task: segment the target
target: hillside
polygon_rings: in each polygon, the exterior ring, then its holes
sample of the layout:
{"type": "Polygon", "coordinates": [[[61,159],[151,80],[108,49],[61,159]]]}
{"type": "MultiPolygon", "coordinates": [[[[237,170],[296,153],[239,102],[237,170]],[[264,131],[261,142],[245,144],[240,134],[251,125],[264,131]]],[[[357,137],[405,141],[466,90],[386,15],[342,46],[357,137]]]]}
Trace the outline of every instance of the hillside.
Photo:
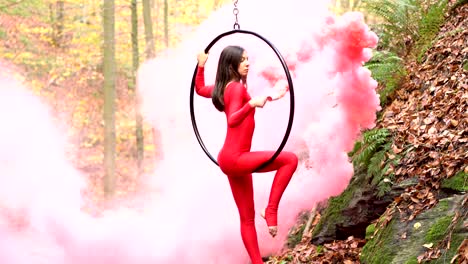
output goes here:
{"type": "MultiPolygon", "coordinates": [[[[393,209],[397,208],[403,217],[401,221],[409,221],[438,204],[439,200],[453,194],[448,189],[458,190],[464,196],[463,205],[466,209],[468,180],[468,63],[468,5],[464,4],[451,11],[436,37],[431,48],[426,51],[420,62],[410,58],[405,61],[406,76],[401,82],[388,103],[379,114],[377,128],[388,130],[393,140],[389,150],[386,154],[389,166],[385,175],[393,175],[392,183],[396,185],[412,178],[417,184],[407,188],[400,195],[393,197],[393,202],[381,217],[388,222],[392,219],[393,209]]],[[[294,248],[285,250],[282,255],[271,258],[268,263],[360,263],[361,251],[368,239],[351,237],[344,241],[336,240],[332,242],[319,245],[311,244],[310,230],[294,248]]],[[[440,258],[442,248],[450,248],[450,239],[436,247],[428,249],[425,254],[420,256],[420,261],[440,258]]],[[[468,263],[468,244],[465,236],[464,242],[457,249],[459,256],[452,263],[468,263]]],[[[466,230],[467,212],[465,208],[452,222],[462,221],[466,230]]],[[[305,222],[292,232],[292,236],[301,236],[305,222]]],[[[449,228],[446,233],[449,237],[453,230],[449,228]]],[[[316,218],[321,217],[318,212],[316,218]]]]}

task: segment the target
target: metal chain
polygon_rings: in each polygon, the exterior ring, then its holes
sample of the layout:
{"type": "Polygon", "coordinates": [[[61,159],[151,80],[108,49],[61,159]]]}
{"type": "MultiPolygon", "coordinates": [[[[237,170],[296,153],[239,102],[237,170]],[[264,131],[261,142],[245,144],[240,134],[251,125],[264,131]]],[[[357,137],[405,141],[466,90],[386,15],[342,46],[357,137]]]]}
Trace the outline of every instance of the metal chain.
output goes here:
{"type": "Polygon", "coordinates": [[[238,2],[238,0],[234,0],[234,6],[233,13],[235,16],[235,22],[233,26],[233,27],[235,30],[239,30],[240,28],[240,24],[238,22],[238,18],[239,10],[237,6],[238,2]]]}

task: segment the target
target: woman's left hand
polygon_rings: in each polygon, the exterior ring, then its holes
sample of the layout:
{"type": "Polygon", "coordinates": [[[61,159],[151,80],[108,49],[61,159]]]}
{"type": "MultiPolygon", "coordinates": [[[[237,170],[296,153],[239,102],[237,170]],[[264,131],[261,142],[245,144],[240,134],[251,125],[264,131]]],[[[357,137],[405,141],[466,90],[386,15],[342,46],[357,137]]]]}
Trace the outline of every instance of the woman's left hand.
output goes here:
{"type": "Polygon", "coordinates": [[[204,67],[205,64],[208,59],[208,54],[204,52],[202,52],[198,54],[197,58],[198,62],[198,66],[200,67],[204,67]]]}

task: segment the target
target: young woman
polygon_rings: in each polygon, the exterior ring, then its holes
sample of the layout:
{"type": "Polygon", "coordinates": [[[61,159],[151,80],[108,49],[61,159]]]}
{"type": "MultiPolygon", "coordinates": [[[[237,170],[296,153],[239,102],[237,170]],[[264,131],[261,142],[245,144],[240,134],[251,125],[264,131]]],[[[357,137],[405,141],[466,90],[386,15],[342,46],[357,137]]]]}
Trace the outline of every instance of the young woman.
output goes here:
{"type": "Polygon", "coordinates": [[[254,171],[270,159],[275,151],[259,151],[251,152],[251,143],[255,125],[254,115],[256,107],[261,108],[271,99],[266,96],[251,98],[246,88],[249,65],[247,54],[243,48],[238,46],[228,46],[222,52],[219,59],[216,77],[214,86],[205,86],[204,73],[204,67],[209,55],[202,52],[198,56],[198,64],[195,87],[198,95],[212,99],[214,106],[220,111],[225,112],[227,120],[227,132],[224,144],[217,158],[219,166],[223,172],[227,175],[234,198],[240,215],[241,231],[242,240],[253,264],[263,263],[259,250],[254,220],[255,216],[252,179],[252,172],[262,172],[277,171],[271,189],[268,205],[261,215],[265,218],[270,234],[274,237],[277,233],[277,213],[280,200],[291,178],[297,167],[298,159],[294,153],[288,152],[281,152],[273,162],[260,171],[254,171]]]}

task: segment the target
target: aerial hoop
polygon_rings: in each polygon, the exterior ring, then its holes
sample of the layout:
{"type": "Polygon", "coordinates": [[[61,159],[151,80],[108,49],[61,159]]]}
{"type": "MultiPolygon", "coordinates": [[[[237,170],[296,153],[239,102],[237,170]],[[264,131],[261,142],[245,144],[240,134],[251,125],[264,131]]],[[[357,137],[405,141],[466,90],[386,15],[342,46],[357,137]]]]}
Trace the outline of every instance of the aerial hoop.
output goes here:
{"type": "MultiPolygon", "coordinates": [[[[281,63],[288,81],[290,97],[290,109],[288,125],[284,136],[282,141],[280,145],[276,151],[268,161],[263,164],[258,168],[254,171],[258,171],[264,168],[273,161],[274,161],[283,149],[289,137],[293,123],[294,115],[295,102],[294,97],[294,91],[292,79],[288,68],[286,62],[277,48],[269,41],[265,38],[255,32],[243,30],[239,29],[239,25],[236,18],[236,22],[234,25],[234,30],[229,31],[221,34],[214,39],[212,41],[205,49],[205,53],[208,53],[212,46],[218,41],[224,37],[234,34],[238,33],[243,34],[247,34],[252,35],[262,40],[274,51],[281,63]]],[[[203,150],[206,154],[215,164],[219,166],[217,161],[210,153],[204,144],[197,127],[194,111],[194,93],[195,81],[197,72],[198,64],[197,64],[193,75],[190,92],[190,111],[192,124],[195,134],[200,145],[203,150]]]]}

